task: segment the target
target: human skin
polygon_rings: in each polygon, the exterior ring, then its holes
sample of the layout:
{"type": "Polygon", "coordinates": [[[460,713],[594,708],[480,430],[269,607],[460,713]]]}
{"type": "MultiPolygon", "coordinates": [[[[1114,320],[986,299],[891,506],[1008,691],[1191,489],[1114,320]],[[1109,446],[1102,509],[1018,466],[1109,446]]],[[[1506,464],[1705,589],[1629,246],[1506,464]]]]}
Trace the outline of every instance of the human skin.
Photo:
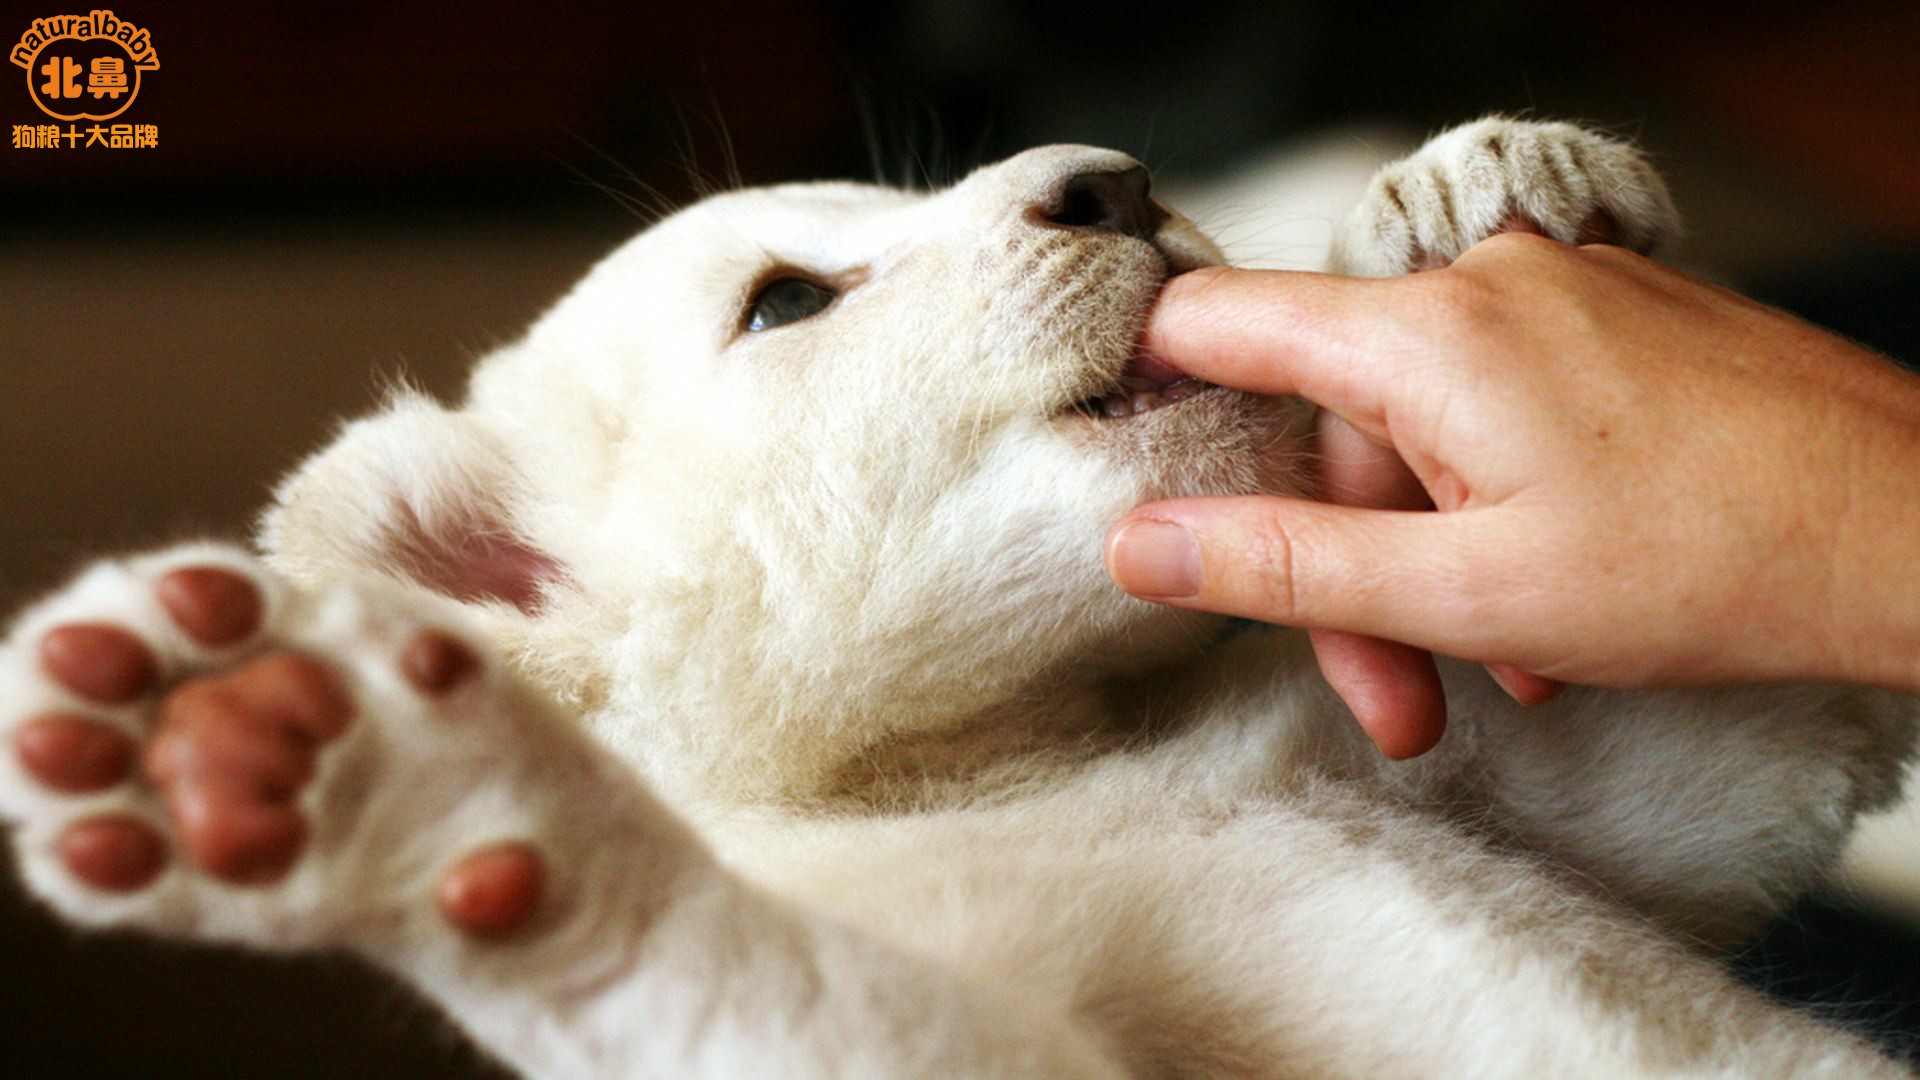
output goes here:
{"type": "Polygon", "coordinates": [[[1848,681],[1920,693],[1920,380],[1870,352],[1783,313],[1611,245],[1568,247],[1533,235],[1505,234],[1480,243],[1447,268],[1381,280],[1215,268],[1169,282],[1147,330],[1145,347],[1197,377],[1256,393],[1301,395],[1322,406],[1323,502],[1260,496],[1172,499],[1139,506],[1111,530],[1105,560],[1117,584],[1146,600],[1313,628],[1321,666],[1384,753],[1408,758],[1433,746],[1445,725],[1440,683],[1426,650],[1483,662],[1523,702],[1551,696],[1557,681],[1616,687],[1662,687],[1792,679],[1848,681]]]}

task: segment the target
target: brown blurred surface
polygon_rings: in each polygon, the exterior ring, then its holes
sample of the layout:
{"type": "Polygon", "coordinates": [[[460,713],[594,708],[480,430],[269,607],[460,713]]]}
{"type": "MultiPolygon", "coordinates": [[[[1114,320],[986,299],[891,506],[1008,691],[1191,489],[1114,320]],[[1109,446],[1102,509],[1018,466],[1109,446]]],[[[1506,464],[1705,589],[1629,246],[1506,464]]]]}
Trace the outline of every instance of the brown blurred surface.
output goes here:
{"type": "Polygon", "coordinates": [[[1667,17],[1640,22],[1610,22],[1608,30],[1632,65],[1669,87],[1673,96],[1712,116],[1717,126],[1750,144],[1753,153],[1804,179],[1808,192],[1847,202],[1855,212],[1873,219],[1886,234],[1920,241],[1920,8],[1920,4],[1848,2],[1797,6],[1762,17],[1729,17],[1725,9],[1682,7],[1667,17]]]}
{"type": "Polygon", "coordinates": [[[274,478],[323,439],[338,418],[368,409],[382,380],[402,376],[443,394],[457,394],[470,359],[515,335],[628,228],[624,217],[610,212],[606,222],[565,226],[521,221],[400,221],[286,229],[228,226],[217,231],[151,231],[113,238],[43,236],[11,253],[0,269],[10,346],[24,351],[0,373],[0,457],[13,466],[0,471],[0,591],[10,599],[83,553],[182,533],[244,529],[274,478]]]}

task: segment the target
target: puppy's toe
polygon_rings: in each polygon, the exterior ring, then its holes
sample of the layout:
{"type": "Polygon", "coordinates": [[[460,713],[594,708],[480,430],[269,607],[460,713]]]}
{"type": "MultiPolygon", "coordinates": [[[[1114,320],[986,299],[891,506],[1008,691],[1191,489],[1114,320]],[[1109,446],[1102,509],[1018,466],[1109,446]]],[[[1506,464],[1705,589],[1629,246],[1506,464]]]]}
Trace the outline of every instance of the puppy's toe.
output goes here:
{"type": "Polygon", "coordinates": [[[192,566],[173,570],[161,576],[154,585],[155,595],[174,623],[195,642],[211,648],[223,648],[238,644],[259,631],[264,611],[264,601],[258,586],[239,573],[215,567],[192,566]]]}
{"type": "Polygon", "coordinates": [[[129,631],[108,623],[75,623],[56,626],[40,637],[39,653],[42,670],[57,683],[80,697],[99,704],[122,705],[138,700],[157,683],[159,671],[154,655],[147,645],[129,631]]]}
{"type": "Polygon", "coordinates": [[[117,785],[128,776],[135,754],[134,742],[119,731],[78,714],[52,713],[37,716],[23,723],[14,736],[14,750],[24,770],[45,787],[64,794],[81,794],[101,791],[117,785]]]}
{"type": "Polygon", "coordinates": [[[166,844],[157,831],[136,818],[120,814],[85,819],[68,826],[61,834],[58,845],[61,860],[74,878],[97,890],[112,893],[128,893],[138,891],[152,882],[164,867],[168,858],[166,844]]]}

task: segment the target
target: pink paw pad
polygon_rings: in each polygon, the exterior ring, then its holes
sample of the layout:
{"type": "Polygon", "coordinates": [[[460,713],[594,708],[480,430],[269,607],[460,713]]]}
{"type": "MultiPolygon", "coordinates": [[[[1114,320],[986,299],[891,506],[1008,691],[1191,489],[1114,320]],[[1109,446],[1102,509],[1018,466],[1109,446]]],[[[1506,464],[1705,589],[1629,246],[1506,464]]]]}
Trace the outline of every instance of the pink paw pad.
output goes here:
{"type": "Polygon", "coordinates": [[[292,868],[306,840],[306,825],[293,802],[313,774],[318,747],[344,732],[353,714],[352,702],[332,670],[313,660],[292,653],[272,653],[248,662],[221,675],[188,681],[170,693],[161,706],[159,726],[144,755],[147,775],[162,794],[190,857],[204,872],[236,884],[264,884],[278,880],[292,868]]]}
{"type": "Polygon", "coordinates": [[[145,887],[157,877],[167,861],[166,845],[157,832],[145,823],[131,817],[115,815],[86,819],[68,826],[60,836],[59,849],[63,863],[76,878],[101,891],[117,893],[133,892],[145,887]]]}
{"type": "Polygon", "coordinates": [[[458,640],[440,631],[429,629],[418,632],[401,654],[400,667],[410,684],[427,696],[436,697],[448,693],[480,670],[480,660],[470,648],[458,640]]]}
{"type": "Polygon", "coordinates": [[[223,647],[236,644],[253,635],[259,628],[263,613],[263,601],[257,586],[240,575],[213,567],[189,567],[171,571],[155,583],[155,594],[175,624],[192,639],[206,647],[223,647]]]}
{"type": "Polygon", "coordinates": [[[460,931],[478,939],[503,937],[522,927],[533,915],[541,902],[545,875],[544,861],[532,847],[521,843],[502,843],[471,853],[444,874],[438,887],[436,898],[442,914],[460,931]]]}
{"type": "Polygon", "coordinates": [[[124,705],[139,699],[156,683],[159,669],[150,649],[130,632],[102,622],[60,625],[44,634],[39,643],[41,665],[46,674],[81,698],[103,705],[124,705]]]}
{"type": "Polygon", "coordinates": [[[26,771],[47,788],[67,794],[84,794],[108,789],[128,777],[136,751],[131,739],[113,729],[78,714],[52,713],[31,718],[14,733],[15,752],[26,771]]]}

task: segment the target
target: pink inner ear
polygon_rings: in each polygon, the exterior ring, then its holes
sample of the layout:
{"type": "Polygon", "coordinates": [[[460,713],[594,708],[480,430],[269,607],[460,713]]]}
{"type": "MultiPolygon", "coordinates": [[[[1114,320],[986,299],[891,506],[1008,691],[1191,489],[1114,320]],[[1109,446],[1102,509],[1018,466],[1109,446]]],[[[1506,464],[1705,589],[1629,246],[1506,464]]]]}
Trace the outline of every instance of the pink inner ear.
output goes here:
{"type": "Polygon", "coordinates": [[[435,590],[462,601],[504,600],[528,615],[539,610],[544,586],[565,576],[558,562],[511,533],[501,522],[499,514],[477,507],[465,507],[431,522],[423,521],[413,507],[402,506],[397,516],[401,524],[392,541],[394,552],[409,576],[435,590]]]}

